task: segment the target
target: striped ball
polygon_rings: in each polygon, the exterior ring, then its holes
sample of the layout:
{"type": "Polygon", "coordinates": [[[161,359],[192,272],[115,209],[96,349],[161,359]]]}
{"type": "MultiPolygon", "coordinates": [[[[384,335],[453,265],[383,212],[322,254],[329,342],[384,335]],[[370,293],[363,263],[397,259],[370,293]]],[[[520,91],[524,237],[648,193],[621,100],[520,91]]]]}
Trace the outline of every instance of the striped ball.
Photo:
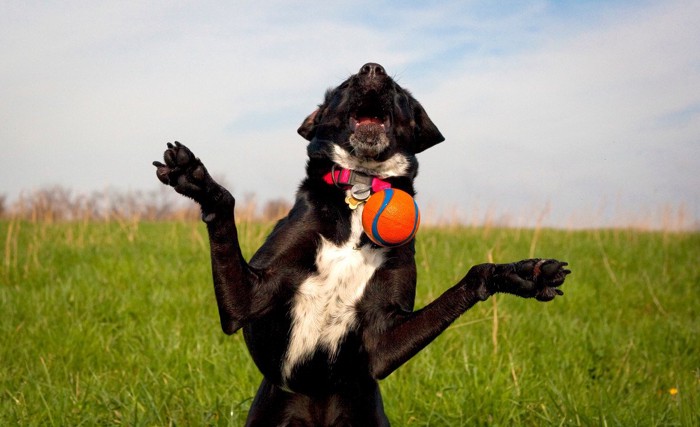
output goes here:
{"type": "Polygon", "coordinates": [[[372,241],[378,245],[386,247],[395,247],[408,243],[415,236],[420,222],[420,213],[417,205],[412,196],[405,192],[397,189],[386,189],[373,194],[364,205],[362,216],[362,223],[365,232],[372,241]]]}

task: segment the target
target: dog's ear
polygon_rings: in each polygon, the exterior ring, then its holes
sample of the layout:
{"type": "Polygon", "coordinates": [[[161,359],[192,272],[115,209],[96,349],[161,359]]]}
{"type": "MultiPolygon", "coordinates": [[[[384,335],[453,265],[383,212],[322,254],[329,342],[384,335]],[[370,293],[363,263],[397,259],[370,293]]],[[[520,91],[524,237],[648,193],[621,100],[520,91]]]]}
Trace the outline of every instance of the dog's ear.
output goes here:
{"type": "Polygon", "coordinates": [[[320,110],[320,107],[313,112],[304,120],[296,132],[309,141],[311,141],[315,134],[315,125],[316,125],[315,121],[316,117],[320,110]]]}
{"type": "Polygon", "coordinates": [[[443,136],[436,126],[429,117],[423,107],[417,102],[413,105],[414,129],[414,140],[413,153],[419,153],[445,140],[443,136]]]}

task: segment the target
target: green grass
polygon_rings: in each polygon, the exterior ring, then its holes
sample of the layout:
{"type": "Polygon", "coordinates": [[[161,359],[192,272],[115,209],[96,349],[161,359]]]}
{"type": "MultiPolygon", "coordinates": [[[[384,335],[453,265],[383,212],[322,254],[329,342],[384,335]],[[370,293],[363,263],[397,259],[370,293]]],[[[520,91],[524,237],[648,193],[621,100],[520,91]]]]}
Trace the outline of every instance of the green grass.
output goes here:
{"type": "MultiPolygon", "coordinates": [[[[424,229],[420,231],[417,252],[419,271],[418,306],[424,305],[462,277],[471,265],[487,261],[508,262],[533,255],[568,260],[574,272],[564,286],[565,296],[547,304],[501,295],[473,308],[425,350],[382,383],[386,411],[395,426],[523,425],[700,426],[700,233],[673,233],[618,230],[586,231],[521,230],[472,228],[424,229]]],[[[0,393],[0,425],[242,425],[260,376],[247,354],[240,333],[228,338],[220,330],[210,277],[206,235],[201,224],[116,222],[56,224],[0,221],[0,393]]],[[[240,229],[246,255],[258,246],[270,227],[246,224],[240,229]]]]}

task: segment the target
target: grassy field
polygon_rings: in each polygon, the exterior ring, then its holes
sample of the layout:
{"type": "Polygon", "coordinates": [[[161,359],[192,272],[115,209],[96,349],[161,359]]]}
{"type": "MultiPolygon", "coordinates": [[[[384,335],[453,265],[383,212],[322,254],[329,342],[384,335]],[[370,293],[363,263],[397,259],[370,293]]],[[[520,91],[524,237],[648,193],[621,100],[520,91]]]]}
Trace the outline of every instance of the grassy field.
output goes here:
{"type": "MultiPolygon", "coordinates": [[[[395,426],[523,425],[700,426],[700,234],[618,230],[570,231],[474,228],[426,229],[420,231],[417,249],[419,272],[418,306],[424,305],[462,277],[471,265],[487,261],[506,262],[531,256],[554,257],[569,261],[573,272],[564,288],[565,296],[547,304],[503,295],[476,306],[418,356],[381,383],[387,412],[395,426]]],[[[240,334],[228,338],[220,331],[212,287],[204,226],[197,223],[81,222],[56,224],[0,221],[0,313],[0,425],[242,425],[260,377],[248,356],[240,334]]],[[[240,230],[246,255],[258,246],[269,227],[245,223],[240,230]]]]}

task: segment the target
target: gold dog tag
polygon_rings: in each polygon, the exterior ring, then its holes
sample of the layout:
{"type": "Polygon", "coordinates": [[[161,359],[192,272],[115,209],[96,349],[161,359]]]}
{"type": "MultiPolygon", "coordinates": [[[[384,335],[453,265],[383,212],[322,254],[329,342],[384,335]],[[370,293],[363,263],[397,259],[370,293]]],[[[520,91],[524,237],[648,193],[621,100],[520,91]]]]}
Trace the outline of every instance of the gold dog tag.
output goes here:
{"type": "Polygon", "coordinates": [[[348,205],[351,210],[353,210],[357,209],[360,204],[364,203],[364,200],[359,200],[355,198],[351,195],[348,195],[345,199],[345,201],[348,205]]]}

